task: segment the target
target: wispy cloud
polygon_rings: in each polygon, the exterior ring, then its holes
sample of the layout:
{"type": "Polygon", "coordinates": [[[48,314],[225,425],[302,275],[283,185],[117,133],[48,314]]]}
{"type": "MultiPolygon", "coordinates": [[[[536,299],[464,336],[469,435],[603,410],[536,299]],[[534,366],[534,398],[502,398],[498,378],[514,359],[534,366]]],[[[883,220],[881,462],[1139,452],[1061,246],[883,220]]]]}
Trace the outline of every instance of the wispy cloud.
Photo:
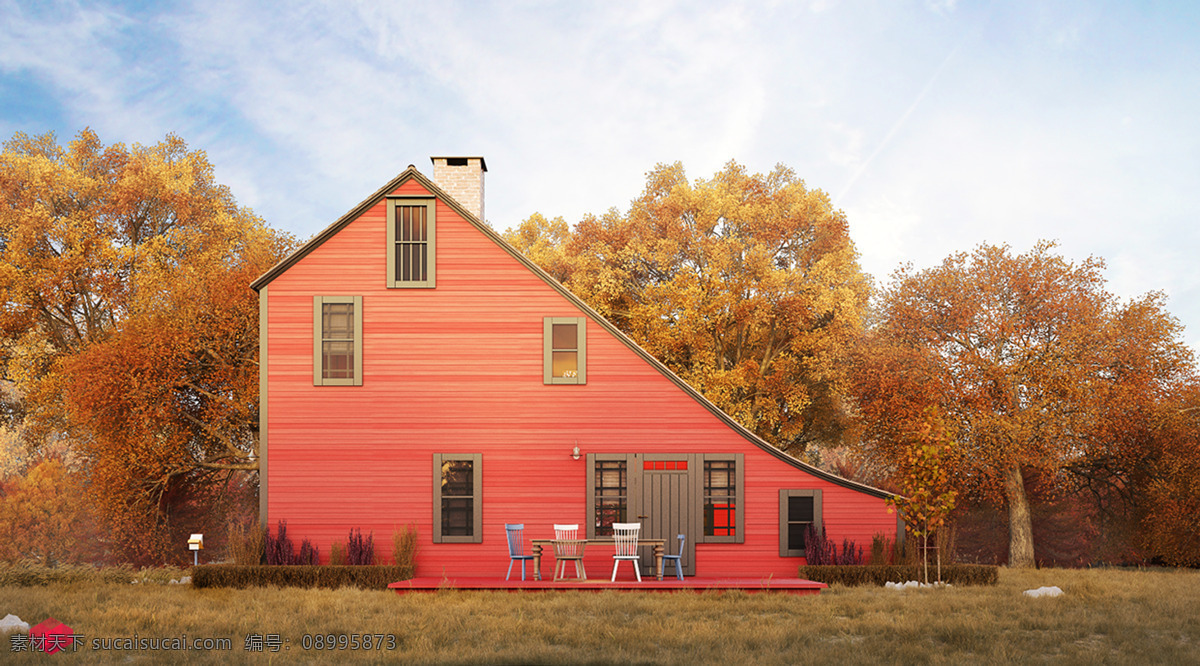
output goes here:
{"type": "Polygon", "coordinates": [[[0,129],[74,134],[85,125],[97,129],[105,141],[154,142],[173,130],[209,153],[220,179],[272,224],[305,236],[318,231],[410,162],[428,169],[428,155],[460,152],[488,157],[488,216],[502,229],[536,211],[576,221],[586,213],[627,206],[656,162],[682,160],[692,177],[708,177],[730,158],[761,171],[783,161],[812,186],[835,191],[869,271],[882,279],[904,259],[923,266],[984,241],[1027,247],[1039,238],[1059,238],[1066,256],[1106,256],[1114,290],[1125,296],[1163,287],[1200,343],[1200,280],[1196,263],[1200,138],[1193,128],[1200,109],[1199,44],[1187,28],[1200,19],[1200,8],[1098,9],[1080,0],[1048,5],[938,1],[870,5],[823,0],[707,6],[671,1],[627,4],[318,2],[263,3],[217,0],[154,4],[59,0],[46,4],[0,0],[0,129]]]}
{"type": "Polygon", "coordinates": [[[124,99],[135,85],[132,72],[126,70],[120,56],[114,53],[114,44],[119,42],[122,30],[127,29],[131,23],[118,12],[102,8],[85,7],[73,2],[63,2],[44,5],[23,5],[10,0],[2,3],[0,27],[0,71],[7,73],[26,72],[40,80],[66,102],[75,120],[87,125],[90,117],[80,111],[92,109],[96,120],[120,118],[124,99]]]}
{"type": "Polygon", "coordinates": [[[957,4],[957,0],[925,0],[926,7],[932,11],[939,14],[948,14],[953,12],[956,8],[957,4]]]}
{"type": "Polygon", "coordinates": [[[911,103],[893,124],[871,154],[856,169],[834,199],[835,205],[842,201],[858,180],[882,151],[887,148],[893,138],[904,126],[934,86],[944,69],[953,59],[967,39],[966,34],[940,62],[911,103]]]}

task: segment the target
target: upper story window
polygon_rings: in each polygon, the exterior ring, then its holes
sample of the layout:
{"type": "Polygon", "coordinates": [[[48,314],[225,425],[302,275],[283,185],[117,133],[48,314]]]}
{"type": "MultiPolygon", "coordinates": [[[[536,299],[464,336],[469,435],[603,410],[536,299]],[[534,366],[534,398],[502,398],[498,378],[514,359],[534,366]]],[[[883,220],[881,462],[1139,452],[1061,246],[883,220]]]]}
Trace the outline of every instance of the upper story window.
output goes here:
{"type": "Polygon", "coordinates": [[[545,317],[544,322],[544,384],[586,384],[586,317],[545,317]]]}
{"type": "Polygon", "coordinates": [[[392,196],[387,198],[387,286],[391,288],[435,288],[436,268],[436,210],[435,199],[392,196]]]}
{"type": "Polygon", "coordinates": [[[313,385],[321,385],[362,386],[362,296],[314,296],[313,361],[313,385]]]}

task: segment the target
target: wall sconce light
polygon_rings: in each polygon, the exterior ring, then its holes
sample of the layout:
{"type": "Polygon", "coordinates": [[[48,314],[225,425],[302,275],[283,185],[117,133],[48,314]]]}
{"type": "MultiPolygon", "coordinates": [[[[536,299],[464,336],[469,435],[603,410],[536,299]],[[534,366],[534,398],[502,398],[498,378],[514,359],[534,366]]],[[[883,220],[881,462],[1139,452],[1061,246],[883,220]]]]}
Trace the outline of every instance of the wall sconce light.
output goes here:
{"type": "Polygon", "coordinates": [[[574,460],[579,460],[581,456],[579,447],[576,443],[572,451],[571,456],[574,460]]]}

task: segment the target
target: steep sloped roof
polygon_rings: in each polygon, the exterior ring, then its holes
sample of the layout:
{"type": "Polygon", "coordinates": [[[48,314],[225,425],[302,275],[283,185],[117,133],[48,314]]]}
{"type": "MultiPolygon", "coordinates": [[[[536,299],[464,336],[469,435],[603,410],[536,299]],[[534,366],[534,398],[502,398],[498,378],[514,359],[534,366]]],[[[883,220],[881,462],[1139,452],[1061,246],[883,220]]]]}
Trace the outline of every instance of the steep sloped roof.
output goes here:
{"type": "Polygon", "coordinates": [[[881,498],[895,497],[892,493],[840,477],[808,464],[782,451],[759,437],[732,418],[595,310],[504,240],[499,234],[482,222],[412,165],[306,243],[290,256],[281,261],[250,284],[251,288],[258,291],[287,270],[407,181],[414,180],[447,205],[503,250],[540,278],[641,358],[739,435],[768,454],[802,471],[835,484],[881,498]]]}

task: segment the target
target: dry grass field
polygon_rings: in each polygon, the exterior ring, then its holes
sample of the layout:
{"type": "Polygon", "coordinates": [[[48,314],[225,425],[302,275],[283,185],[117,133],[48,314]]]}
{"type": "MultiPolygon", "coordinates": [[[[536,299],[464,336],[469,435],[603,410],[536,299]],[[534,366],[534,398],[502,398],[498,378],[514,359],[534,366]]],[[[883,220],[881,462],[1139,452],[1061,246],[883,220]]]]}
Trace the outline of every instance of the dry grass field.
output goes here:
{"type": "MultiPolygon", "coordinates": [[[[1172,664],[1200,663],[1200,572],[1167,570],[1002,570],[998,586],[898,591],[876,588],[833,587],[817,596],[766,595],[739,592],[650,594],[635,592],[573,593],[443,592],[400,596],[388,591],[265,589],[250,590],[194,589],[187,585],[100,583],[0,588],[0,616],[13,612],[32,625],[52,615],[85,637],[76,652],[53,656],[56,663],[241,663],[245,662],[566,663],[732,664],[875,663],[1093,663],[1172,664]],[[229,638],[228,651],[98,649],[97,639],[173,639],[185,635],[189,643],[197,639],[229,638]],[[1021,592],[1050,584],[1063,588],[1063,597],[1034,599],[1021,592]],[[383,635],[383,645],[366,649],[362,643],[365,634],[383,635]],[[345,645],[324,650],[328,633],[344,637],[345,645]],[[264,639],[263,652],[246,650],[256,636],[264,639]]],[[[46,655],[12,652],[12,639],[3,636],[0,660],[6,663],[45,663],[46,655]]]]}

